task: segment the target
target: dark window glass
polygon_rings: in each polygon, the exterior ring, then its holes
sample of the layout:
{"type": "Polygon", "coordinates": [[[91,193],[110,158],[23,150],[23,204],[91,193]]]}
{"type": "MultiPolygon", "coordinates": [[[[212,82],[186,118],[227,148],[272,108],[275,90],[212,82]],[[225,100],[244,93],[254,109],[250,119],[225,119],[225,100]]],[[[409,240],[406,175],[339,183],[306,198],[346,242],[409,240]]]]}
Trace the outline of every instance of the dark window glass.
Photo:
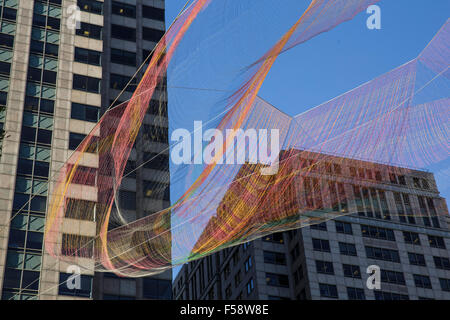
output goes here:
{"type": "Polygon", "coordinates": [[[136,6],[123,3],[115,1],[112,1],[112,12],[113,14],[131,18],[136,18],[136,6]]]}
{"type": "Polygon", "coordinates": [[[69,150],[76,150],[79,145],[84,139],[86,136],[82,134],[72,133],[70,133],[69,138],[69,150]]]}
{"type": "Polygon", "coordinates": [[[379,227],[365,225],[361,225],[361,229],[363,237],[366,237],[380,239],[384,240],[395,241],[395,238],[393,230],[379,227]]]}
{"type": "Polygon", "coordinates": [[[450,260],[449,258],[441,257],[437,257],[435,256],[433,257],[436,268],[440,269],[449,270],[450,270],[450,260]]]}
{"type": "Polygon", "coordinates": [[[45,162],[37,161],[35,161],[34,171],[34,175],[45,178],[47,178],[49,174],[49,163],[45,162]]]}
{"type": "Polygon", "coordinates": [[[349,223],[339,221],[335,221],[336,228],[336,232],[340,233],[349,234],[349,235],[353,234],[352,227],[353,226],[349,223]]]}
{"type": "Polygon", "coordinates": [[[312,239],[313,241],[313,246],[314,250],[318,251],[329,252],[330,252],[330,247],[329,242],[328,240],[316,239],[312,239]]]}
{"type": "Polygon", "coordinates": [[[429,243],[431,247],[439,248],[442,249],[446,249],[445,243],[443,238],[438,236],[434,236],[428,235],[429,243]]]}
{"type": "Polygon", "coordinates": [[[271,286],[284,287],[289,287],[289,283],[288,276],[279,274],[267,273],[266,274],[266,284],[271,286]]]}
{"type": "Polygon", "coordinates": [[[0,46],[6,46],[4,47],[12,48],[14,43],[14,36],[1,33],[0,34],[0,46]]]}
{"type": "Polygon", "coordinates": [[[28,194],[16,193],[15,192],[13,204],[13,209],[18,210],[22,209],[27,205],[29,200],[29,196],[28,194]]]}
{"type": "Polygon", "coordinates": [[[4,282],[3,286],[6,288],[20,288],[21,275],[21,271],[19,270],[7,268],[5,271],[4,278],[4,282]]]}
{"type": "Polygon", "coordinates": [[[419,234],[412,232],[408,232],[404,231],[403,234],[405,243],[417,245],[418,245],[422,244],[420,242],[419,234]]]}
{"type": "Polygon", "coordinates": [[[422,266],[426,266],[425,258],[423,254],[413,253],[409,252],[408,255],[409,260],[410,264],[415,265],[422,266]]]}
{"type": "Polygon", "coordinates": [[[337,288],[336,285],[332,285],[319,283],[319,285],[320,293],[322,297],[331,298],[338,298],[337,288]]]}
{"type": "Polygon", "coordinates": [[[120,191],[119,194],[119,207],[126,210],[136,210],[136,194],[135,192],[127,191],[120,191]]]}
{"type": "Polygon", "coordinates": [[[416,287],[430,289],[432,289],[430,278],[427,276],[415,274],[413,276],[416,287]]]}
{"type": "Polygon", "coordinates": [[[19,159],[18,164],[17,174],[27,175],[31,175],[32,174],[33,166],[33,161],[24,159],[19,159]]]}
{"type": "Polygon", "coordinates": [[[17,14],[17,10],[12,8],[4,7],[3,8],[2,18],[8,20],[16,21],[17,14]]]}
{"type": "Polygon", "coordinates": [[[102,15],[103,11],[103,2],[98,1],[94,0],[78,0],[77,3],[78,7],[80,7],[80,10],[91,13],[102,15]]]}
{"type": "Polygon", "coordinates": [[[71,114],[71,118],[85,121],[94,122],[98,122],[99,116],[99,108],[97,107],[81,104],[76,103],[72,103],[71,114]]]}
{"type": "Polygon", "coordinates": [[[100,93],[100,87],[101,79],[74,74],[73,77],[73,89],[90,92],[93,93],[100,93]]]}
{"type": "Polygon", "coordinates": [[[27,127],[24,126],[22,129],[21,136],[21,141],[30,142],[35,142],[36,135],[36,131],[37,131],[35,128],[27,127]]]}
{"type": "Polygon", "coordinates": [[[11,229],[10,232],[9,236],[9,240],[8,247],[13,248],[23,248],[25,245],[25,238],[26,232],[22,230],[11,229]]]}
{"type": "Polygon", "coordinates": [[[349,243],[345,243],[339,242],[340,253],[344,255],[355,256],[357,256],[356,246],[353,244],[349,243]]]}
{"type": "Polygon", "coordinates": [[[46,43],[45,46],[45,54],[50,56],[57,57],[58,57],[59,46],[54,44],[48,43],[46,43]]]}
{"type": "Polygon", "coordinates": [[[334,271],[333,264],[332,262],[316,260],[315,262],[316,264],[316,269],[317,273],[329,274],[334,275],[334,271]]]}
{"type": "Polygon", "coordinates": [[[143,297],[147,299],[154,299],[167,300],[171,299],[172,295],[171,290],[172,292],[172,286],[169,280],[158,279],[144,278],[143,281],[143,297]]]}
{"type": "Polygon", "coordinates": [[[10,63],[2,62],[0,60],[0,74],[7,75],[11,74],[10,73],[11,68],[11,64],[10,63]]]}
{"type": "Polygon", "coordinates": [[[160,40],[163,36],[164,35],[164,31],[154,29],[150,28],[143,27],[143,39],[149,41],[155,42],[159,42],[160,40]]]}
{"type": "Polygon", "coordinates": [[[69,279],[73,274],[60,273],[59,286],[59,290],[58,294],[61,295],[71,296],[86,297],[88,298],[91,297],[92,289],[92,283],[93,277],[86,275],[80,275],[80,289],[70,289],[68,285],[67,286],[68,281],[72,281],[69,279]]]}
{"type": "Polygon", "coordinates": [[[29,290],[38,290],[39,288],[39,282],[40,272],[32,271],[23,271],[22,286],[22,288],[26,288],[29,290]]]}
{"type": "Polygon", "coordinates": [[[360,267],[356,265],[343,264],[343,268],[344,274],[345,277],[362,279],[361,278],[361,276],[360,267]]]}
{"type": "Polygon", "coordinates": [[[347,287],[347,292],[349,301],[350,300],[366,300],[364,290],[360,288],[357,288],[347,287]]]}
{"type": "Polygon", "coordinates": [[[322,222],[324,223],[315,224],[310,226],[311,229],[326,231],[327,231],[327,227],[326,222],[322,222]]]}
{"type": "Polygon", "coordinates": [[[284,253],[265,251],[264,252],[264,261],[265,263],[281,265],[286,265],[286,257],[284,253]]]}
{"type": "Polygon", "coordinates": [[[366,253],[368,258],[382,260],[400,263],[400,259],[398,251],[376,247],[372,247],[366,246],[366,253]]]}
{"type": "Polygon", "coordinates": [[[43,238],[43,233],[37,232],[28,231],[27,236],[27,245],[26,243],[27,248],[37,250],[42,250],[43,238]]]}
{"type": "Polygon", "coordinates": [[[97,51],[80,48],[76,47],[75,50],[75,61],[82,63],[98,66],[102,65],[101,64],[101,57],[102,53],[97,51]]]}
{"type": "Polygon", "coordinates": [[[102,37],[102,27],[100,26],[82,22],[80,24],[80,28],[76,30],[76,35],[82,36],[86,37],[100,40],[102,37]]]}
{"type": "Polygon", "coordinates": [[[111,62],[118,64],[126,65],[131,66],[136,66],[136,53],[122,50],[113,48],[111,48],[111,62]]]}
{"type": "Polygon", "coordinates": [[[405,285],[405,281],[403,273],[401,272],[386,270],[381,270],[381,281],[386,283],[390,283],[402,285],[405,285]]]}
{"type": "Polygon", "coordinates": [[[165,19],[165,10],[163,9],[147,6],[143,5],[143,13],[142,13],[144,18],[152,19],[157,20],[164,21],[165,19]]]}
{"type": "Polygon", "coordinates": [[[111,37],[119,39],[134,42],[136,41],[136,29],[132,28],[130,28],[119,25],[112,24],[111,27],[111,37]]]}
{"type": "Polygon", "coordinates": [[[116,74],[111,74],[110,77],[110,88],[112,89],[121,90],[125,89],[125,91],[132,92],[134,92],[136,88],[136,78],[131,79],[131,77],[124,76],[116,74]]]}
{"type": "Polygon", "coordinates": [[[51,143],[52,135],[52,131],[43,129],[38,129],[37,140],[38,144],[39,143],[50,145],[51,143]]]}
{"type": "Polygon", "coordinates": [[[34,196],[31,201],[31,203],[30,210],[38,212],[45,212],[46,210],[46,206],[47,198],[42,196],[34,196]]]}

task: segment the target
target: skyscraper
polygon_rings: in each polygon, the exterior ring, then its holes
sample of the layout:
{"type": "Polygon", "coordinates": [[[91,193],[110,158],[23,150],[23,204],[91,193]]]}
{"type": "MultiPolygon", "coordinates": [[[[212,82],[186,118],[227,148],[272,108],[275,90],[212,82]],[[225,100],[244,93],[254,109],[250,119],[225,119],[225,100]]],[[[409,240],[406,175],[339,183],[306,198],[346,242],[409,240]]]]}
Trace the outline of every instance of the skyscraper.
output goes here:
{"type": "MultiPolygon", "coordinates": [[[[114,101],[116,105],[130,99],[138,80],[126,86],[140,65],[145,61],[165,31],[164,0],[145,1],[47,0],[0,0],[0,129],[4,130],[0,163],[0,174],[2,178],[0,198],[0,288],[2,299],[90,299],[139,299],[171,298],[171,273],[165,273],[155,278],[133,279],[118,278],[113,275],[96,273],[89,249],[76,262],[82,266],[81,288],[74,291],[63,284],[71,274],[69,263],[56,261],[43,250],[43,234],[48,203],[59,169],[114,101]],[[80,22],[76,29],[69,27],[76,17],[75,4],[80,10],[80,22]],[[115,99],[124,88],[124,93],[115,99]]],[[[158,107],[156,112],[152,102],[126,169],[127,177],[120,191],[121,207],[133,219],[162,209],[170,205],[168,159],[163,152],[157,166],[146,161],[151,155],[160,153],[168,147],[167,134],[156,137],[146,135],[146,130],[157,125],[162,133],[167,130],[167,110],[165,87],[158,91],[158,107]],[[149,189],[155,176],[161,181],[166,181],[167,187],[164,192],[152,193],[149,189]]],[[[85,220],[76,220],[66,214],[58,244],[64,254],[71,255],[71,248],[66,246],[70,239],[87,244],[95,234],[95,203],[98,192],[94,183],[85,183],[67,204],[82,203],[88,213],[85,220]]],[[[81,166],[92,168],[98,167],[99,158],[95,150],[81,166]]],[[[139,79],[145,67],[135,77],[139,79]]]]}
{"type": "MultiPolygon", "coordinates": [[[[291,170],[300,169],[280,197],[268,197],[268,202],[258,198],[255,213],[261,219],[284,219],[283,212],[288,212],[291,217],[293,208],[300,211],[299,221],[304,221],[304,227],[281,233],[270,234],[259,239],[223,250],[184,265],[176,277],[173,286],[174,299],[299,299],[368,299],[372,300],[413,299],[450,299],[450,257],[448,249],[450,245],[450,231],[448,221],[448,210],[445,200],[440,196],[433,174],[422,170],[402,168],[390,165],[309,152],[299,151],[291,170]],[[367,282],[373,268],[377,269],[381,287],[374,290],[367,282]],[[278,214],[272,210],[280,205],[284,205],[278,214]]],[[[208,243],[214,243],[213,236],[222,237],[215,225],[222,225],[221,220],[226,221],[225,228],[240,218],[239,208],[229,213],[227,201],[240,195],[247,202],[252,200],[245,192],[247,186],[254,186],[267,177],[255,178],[244,165],[229,188],[215,218],[206,226],[193,249],[194,255],[208,233],[208,243]]],[[[273,181],[284,181],[282,176],[273,181]]],[[[284,154],[296,154],[295,150],[284,154]]]]}

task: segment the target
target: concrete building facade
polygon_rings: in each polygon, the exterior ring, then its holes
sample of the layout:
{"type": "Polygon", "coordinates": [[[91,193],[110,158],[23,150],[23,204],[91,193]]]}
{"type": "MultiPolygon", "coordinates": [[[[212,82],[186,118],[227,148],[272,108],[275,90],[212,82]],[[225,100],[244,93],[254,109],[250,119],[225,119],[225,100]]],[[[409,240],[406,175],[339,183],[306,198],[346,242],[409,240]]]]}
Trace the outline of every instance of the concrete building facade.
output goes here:
{"type": "MultiPolygon", "coordinates": [[[[0,127],[3,131],[0,164],[0,288],[1,299],[151,299],[171,297],[171,274],[167,273],[155,278],[143,279],[120,279],[114,276],[95,273],[93,260],[88,256],[77,261],[82,266],[81,289],[73,291],[62,285],[69,276],[67,263],[56,260],[46,253],[43,247],[43,236],[47,207],[59,170],[85,136],[90,133],[101,116],[109,107],[165,32],[164,0],[138,1],[68,0],[0,0],[0,127]],[[72,6],[79,7],[80,22],[76,29],[69,27],[77,16],[72,6]]],[[[157,178],[169,182],[168,163],[152,169],[142,168],[133,170],[144,161],[146,153],[159,153],[167,147],[167,140],[159,139],[154,142],[142,132],[139,139],[147,139],[144,144],[137,142],[131,156],[129,170],[135,173],[129,175],[121,188],[134,203],[127,204],[130,217],[139,218],[143,208],[156,212],[170,204],[168,192],[156,198],[146,197],[145,182],[157,178]]],[[[72,195],[74,201],[83,201],[93,213],[91,219],[79,220],[66,216],[57,243],[63,249],[65,237],[69,236],[90,239],[96,234],[95,211],[97,192],[95,185],[80,185],[72,195]]],[[[167,105],[163,103],[158,114],[149,112],[144,124],[158,126],[163,132],[167,127],[167,105]]],[[[82,166],[97,168],[100,160],[95,152],[83,158],[82,166]]],[[[129,99],[135,87],[131,85],[119,99],[123,102],[129,99]]],[[[165,89],[161,88],[159,94],[165,95],[165,89]]]]}
{"type": "Polygon", "coordinates": [[[440,196],[433,174],[424,171],[331,156],[316,156],[299,160],[302,167],[312,165],[311,161],[317,162],[316,167],[299,174],[295,184],[296,196],[302,208],[312,207],[330,210],[336,214],[320,214],[320,210],[304,214],[323,217],[323,222],[300,228],[273,234],[214,253],[204,258],[185,264],[178,273],[173,284],[173,299],[247,299],[278,300],[361,299],[365,300],[426,299],[450,299],[450,235],[448,210],[445,200],[440,196]],[[376,266],[381,287],[378,291],[370,288],[366,284],[373,271],[368,270],[368,266],[376,266]],[[319,181],[315,190],[310,188],[312,179],[319,181]]]}

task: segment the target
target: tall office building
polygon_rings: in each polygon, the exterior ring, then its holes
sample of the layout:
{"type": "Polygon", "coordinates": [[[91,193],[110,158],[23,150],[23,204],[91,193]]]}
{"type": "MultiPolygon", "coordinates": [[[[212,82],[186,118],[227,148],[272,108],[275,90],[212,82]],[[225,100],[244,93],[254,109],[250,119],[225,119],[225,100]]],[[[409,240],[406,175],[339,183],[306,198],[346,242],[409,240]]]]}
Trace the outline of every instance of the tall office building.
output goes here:
{"type": "MultiPolygon", "coordinates": [[[[420,170],[402,168],[389,165],[314,153],[300,152],[292,169],[298,172],[293,180],[280,183],[290,183],[273,205],[259,198],[261,205],[253,207],[258,221],[275,216],[273,210],[277,205],[287,205],[282,210],[301,209],[304,227],[280,233],[274,233],[256,240],[226,249],[187,264],[182,267],[173,284],[174,299],[299,299],[361,299],[374,300],[409,299],[450,299],[450,229],[447,205],[439,193],[433,174],[420,170]],[[380,290],[372,290],[367,286],[368,266],[379,266],[380,290]],[[319,216],[329,220],[317,225],[319,216]]],[[[215,217],[205,228],[197,243],[204,244],[204,235],[208,234],[210,242],[214,242],[212,230],[225,220],[230,227],[231,203],[227,205],[227,199],[236,199],[236,195],[245,194],[245,184],[250,183],[253,187],[259,183],[246,181],[245,176],[251,176],[244,165],[226,193],[215,217]]],[[[240,217],[240,212],[233,212],[234,216],[240,217]]],[[[251,201],[251,197],[245,196],[246,201],[251,201]]],[[[192,251],[196,252],[197,244],[192,251]]]]}
{"type": "MultiPolygon", "coordinates": [[[[70,275],[69,264],[54,259],[43,250],[43,235],[48,204],[59,170],[84,137],[92,130],[99,119],[126,85],[163,35],[165,28],[164,0],[124,0],[118,1],[74,0],[0,0],[0,129],[4,130],[0,166],[0,292],[2,299],[154,299],[171,297],[171,272],[150,278],[136,279],[119,278],[111,274],[95,273],[93,260],[89,251],[76,262],[82,267],[81,288],[74,291],[62,284],[70,275]],[[77,13],[68,8],[74,5],[79,6],[81,21],[76,29],[68,27],[77,13]]],[[[167,148],[167,109],[164,88],[160,88],[151,103],[126,169],[127,175],[120,188],[120,207],[131,221],[169,206],[169,183],[168,156],[163,153],[157,162],[144,162],[167,148]],[[161,192],[151,192],[152,181],[165,182],[168,186],[161,192]],[[149,131],[162,133],[158,135],[148,135],[149,131]]],[[[95,183],[87,182],[70,195],[68,206],[74,203],[82,204],[92,215],[86,214],[86,220],[76,220],[67,213],[64,219],[62,232],[57,241],[63,253],[71,254],[73,250],[67,246],[74,238],[80,243],[89,241],[96,234],[95,205],[98,195],[95,183]]],[[[95,168],[99,166],[99,155],[94,152],[85,157],[80,166],[95,168]]],[[[130,99],[137,82],[133,81],[119,98],[119,103],[130,99]]],[[[142,77],[145,67],[136,77],[142,77]]]]}

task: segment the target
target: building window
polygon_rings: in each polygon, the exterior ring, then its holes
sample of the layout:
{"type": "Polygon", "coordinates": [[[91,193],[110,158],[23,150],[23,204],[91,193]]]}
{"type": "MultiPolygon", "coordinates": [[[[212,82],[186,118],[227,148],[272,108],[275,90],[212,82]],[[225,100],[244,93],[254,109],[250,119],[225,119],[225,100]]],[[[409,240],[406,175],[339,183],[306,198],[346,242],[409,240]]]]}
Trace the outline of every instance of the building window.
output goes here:
{"type": "Polygon", "coordinates": [[[101,79],[86,76],[75,74],[73,76],[73,89],[93,93],[100,93],[100,89],[101,79]]]}
{"type": "Polygon", "coordinates": [[[112,14],[118,15],[130,18],[136,18],[136,6],[123,3],[115,1],[112,1],[112,14]]]}
{"type": "Polygon", "coordinates": [[[415,274],[413,276],[416,287],[430,289],[432,289],[430,278],[427,276],[415,274]]]}
{"type": "Polygon", "coordinates": [[[343,268],[344,274],[345,277],[361,279],[361,276],[360,267],[356,265],[343,264],[343,268]]]}
{"type": "Polygon", "coordinates": [[[166,20],[165,19],[165,10],[163,9],[147,6],[143,5],[142,11],[143,9],[142,15],[144,18],[162,21],[166,20]]]}
{"type": "Polygon", "coordinates": [[[80,275],[80,284],[81,284],[79,289],[71,289],[67,286],[67,282],[71,280],[68,279],[74,274],[60,273],[59,284],[60,282],[58,295],[73,296],[89,298],[91,297],[92,289],[92,285],[93,277],[86,275],[80,275]]]}
{"type": "Polygon", "coordinates": [[[380,291],[376,290],[374,291],[375,295],[375,300],[409,300],[409,296],[407,295],[400,294],[388,292],[380,291]]]}
{"type": "Polygon", "coordinates": [[[80,28],[76,30],[76,35],[94,39],[101,40],[102,38],[102,27],[97,25],[81,22],[80,24],[80,28]]]}
{"type": "Polygon", "coordinates": [[[299,244],[297,243],[291,251],[290,253],[292,261],[295,261],[299,256],[300,255],[299,244]]]}
{"type": "Polygon", "coordinates": [[[286,265],[286,257],[284,253],[265,251],[264,252],[264,262],[266,263],[280,265],[286,265]]]}
{"type": "Polygon", "coordinates": [[[338,233],[340,233],[352,235],[353,233],[352,229],[352,225],[349,223],[339,221],[335,221],[336,231],[338,233]]]}
{"type": "Polygon", "coordinates": [[[319,285],[320,293],[321,297],[332,298],[338,298],[338,294],[336,285],[334,285],[319,283],[319,285]]]}
{"type": "Polygon", "coordinates": [[[317,260],[315,261],[316,265],[316,272],[319,273],[334,275],[334,271],[333,264],[332,262],[317,260]]]}
{"type": "Polygon", "coordinates": [[[102,53],[97,51],[82,48],[76,47],[75,50],[75,56],[74,60],[81,63],[88,64],[96,66],[101,66],[101,57],[102,53]]]}
{"type": "Polygon", "coordinates": [[[411,265],[426,266],[425,258],[423,254],[414,253],[408,252],[408,255],[409,261],[411,265]]]}
{"type": "Polygon", "coordinates": [[[247,272],[251,269],[252,265],[252,257],[250,256],[245,262],[245,271],[247,272]]]}
{"type": "Polygon", "coordinates": [[[442,290],[445,291],[450,292],[450,279],[440,278],[439,279],[441,287],[442,290]]]}
{"type": "Polygon", "coordinates": [[[356,246],[354,244],[348,243],[339,242],[339,246],[340,252],[342,255],[355,256],[357,256],[356,246]]]}
{"type": "Polygon", "coordinates": [[[289,283],[288,276],[279,274],[270,273],[266,273],[266,284],[271,286],[282,287],[289,287],[289,283]]]}
{"type": "Polygon", "coordinates": [[[366,253],[368,258],[382,260],[400,263],[400,259],[398,251],[394,250],[381,248],[377,247],[372,247],[366,246],[366,253]]]}
{"type": "Polygon", "coordinates": [[[445,242],[444,244],[444,240],[442,237],[436,236],[428,235],[428,240],[431,247],[439,248],[442,249],[446,249],[445,242]]]}
{"type": "Polygon", "coordinates": [[[314,239],[314,238],[312,239],[313,243],[313,247],[315,251],[330,252],[330,247],[329,242],[328,240],[318,239],[314,239]]]}
{"type": "Polygon", "coordinates": [[[393,230],[374,226],[362,225],[361,224],[361,228],[362,236],[365,237],[393,241],[395,241],[395,238],[393,230]]]}
{"type": "Polygon", "coordinates": [[[360,288],[347,287],[347,291],[348,299],[351,300],[366,300],[364,290],[360,288]]]}
{"type": "Polygon", "coordinates": [[[433,257],[436,268],[446,270],[450,270],[450,262],[449,258],[441,257],[433,256],[435,257],[433,257]]]}
{"type": "Polygon", "coordinates": [[[136,78],[133,78],[116,74],[111,74],[110,77],[110,87],[111,89],[120,90],[124,90],[130,92],[134,92],[136,88],[136,78]]]}
{"type": "Polygon", "coordinates": [[[150,28],[143,27],[143,39],[149,41],[156,42],[156,43],[160,41],[160,40],[164,35],[164,31],[150,28]]]}
{"type": "Polygon", "coordinates": [[[273,242],[282,244],[284,243],[283,234],[281,233],[275,233],[268,235],[263,238],[263,241],[269,242],[273,242]]]}
{"type": "Polygon", "coordinates": [[[103,2],[98,1],[94,0],[77,0],[78,7],[79,7],[81,11],[89,12],[90,13],[102,15],[103,13],[103,2]]]}
{"type": "Polygon", "coordinates": [[[69,136],[69,150],[76,150],[77,148],[86,137],[85,135],[81,134],[74,133],[70,133],[69,136]]]}
{"type": "Polygon", "coordinates": [[[318,230],[327,231],[327,227],[326,222],[322,222],[324,223],[315,224],[311,225],[310,228],[316,230],[318,230]]]}
{"type": "Polygon", "coordinates": [[[136,192],[129,191],[125,191],[121,190],[120,192],[119,190],[119,207],[126,210],[136,210],[136,192]]]}
{"type": "Polygon", "coordinates": [[[403,273],[401,272],[386,270],[381,270],[381,281],[387,283],[397,284],[401,285],[405,285],[405,281],[403,273]]]}
{"type": "Polygon", "coordinates": [[[113,38],[134,42],[136,41],[136,29],[123,26],[119,25],[111,24],[111,35],[113,38]]]}
{"type": "Polygon", "coordinates": [[[131,66],[135,67],[136,65],[136,54],[137,53],[128,51],[112,48],[111,49],[111,62],[114,63],[118,64],[131,66]]]}
{"type": "Polygon", "coordinates": [[[249,282],[247,284],[247,294],[248,296],[253,292],[254,288],[254,283],[253,278],[250,278],[249,282]]]}
{"type": "Polygon", "coordinates": [[[420,245],[420,238],[418,233],[410,232],[408,232],[404,231],[403,234],[405,243],[416,245],[420,245]]]}
{"type": "Polygon", "coordinates": [[[71,118],[74,119],[91,122],[96,123],[98,122],[99,118],[99,107],[76,103],[72,103],[71,110],[71,118]]]}
{"type": "Polygon", "coordinates": [[[172,285],[170,280],[158,279],[147,278],[143,278],[143,298],[147,299],[170,300],[172,297],[172,285]]]}

